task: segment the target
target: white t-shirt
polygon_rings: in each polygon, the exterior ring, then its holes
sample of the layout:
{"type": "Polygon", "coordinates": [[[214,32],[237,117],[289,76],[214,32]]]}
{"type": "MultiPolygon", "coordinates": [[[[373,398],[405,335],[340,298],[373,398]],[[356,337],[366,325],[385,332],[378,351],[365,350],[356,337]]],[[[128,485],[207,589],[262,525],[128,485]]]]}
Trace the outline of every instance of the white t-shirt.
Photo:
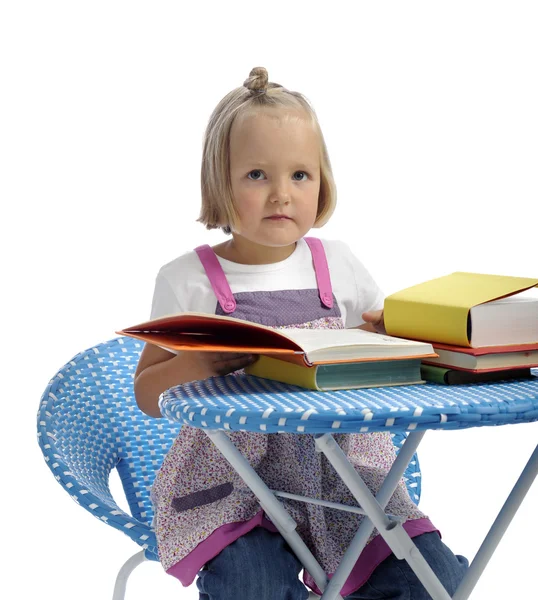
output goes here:
{"type": "MultiPolygon", "coordinates": [[[[157,275],[151,313],[151,319],[188,311],[215,314],[217,299],[201,262],[195,251],[190,251],[163,266],[157,275]]],[[[364,311],[383,309],[383,294],[369,273],[344,242],[332,240],[322,240],[328,263],[333,291],[346,328],[356,327],[364,322],[361,316],[364,311]]],[[[217,257],[233,293],[318,288],[310,249],[304,240],[300,238],[293,253],[286,259],[276,263],[260,265],[244,265],[217,257]]]]}

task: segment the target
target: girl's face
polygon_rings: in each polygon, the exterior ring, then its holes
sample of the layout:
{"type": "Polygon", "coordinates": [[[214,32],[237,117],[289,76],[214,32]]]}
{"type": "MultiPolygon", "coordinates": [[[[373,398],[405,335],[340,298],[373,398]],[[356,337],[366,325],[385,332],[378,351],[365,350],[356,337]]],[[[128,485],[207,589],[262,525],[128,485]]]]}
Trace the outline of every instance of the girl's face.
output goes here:
{"type": "Polygon", "coordinates": [[[230,135],[230,168],[232,189],[238,220],[233,232],[235,242],[245,250],[254,250],[258,257],[265,246],[268,256],[291,254],[297,240],[303,237],[312,227],[316,219],[320,186],[320,139],[314,127],[304,113],[271,109],[234,122],[230,135]]]}

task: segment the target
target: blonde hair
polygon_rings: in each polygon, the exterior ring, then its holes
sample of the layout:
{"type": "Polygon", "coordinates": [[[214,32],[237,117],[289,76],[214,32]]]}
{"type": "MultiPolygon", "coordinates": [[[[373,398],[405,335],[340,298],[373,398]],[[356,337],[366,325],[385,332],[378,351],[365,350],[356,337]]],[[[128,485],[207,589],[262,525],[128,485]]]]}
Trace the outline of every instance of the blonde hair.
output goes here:
{"type": "Polygon", "coordinates": [[[198,221],[204,224],[207,229],[222,228],[228,234],[237,221],[230,178],[230,131],[235,120],[268,108],[285,108],[306,112],[319,135],[320,143],[320,188],[318,204],[318,210],[314,227],[321,227],[328,221],[334,210],[336,203],[336,188],[327,149],[315,111],[308,101],[302,94],[288,90],[282,86],[268,81],[268,73],[264,67],[253,68],[242,87],[234,89],[221,100],[211,115],[204,137],[201,177],[202,207],[198,221]]]}

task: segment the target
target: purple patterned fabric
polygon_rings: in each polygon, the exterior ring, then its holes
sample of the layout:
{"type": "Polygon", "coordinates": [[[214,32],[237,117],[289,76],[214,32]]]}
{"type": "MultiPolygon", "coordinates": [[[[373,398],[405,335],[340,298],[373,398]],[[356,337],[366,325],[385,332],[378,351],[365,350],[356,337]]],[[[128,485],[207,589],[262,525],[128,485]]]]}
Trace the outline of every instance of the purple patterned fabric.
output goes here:
{"type": "MultiPolygon", "coordinates": [[[[306,289],[296,290],[261,291],[255,293],[249,292],[235,293],[234,297],[237,303],[237,308],[230,316],[254,322],[271,327],[282,327],[299,326],[307,321],[314,321],[320,319],[339,318],[341,314],[333,294],[333,308],[327,308],[320,300],[318,290],[306,289]]],[[[215,311],[217,315],[227,315],[218,302],[215,311]]]]}

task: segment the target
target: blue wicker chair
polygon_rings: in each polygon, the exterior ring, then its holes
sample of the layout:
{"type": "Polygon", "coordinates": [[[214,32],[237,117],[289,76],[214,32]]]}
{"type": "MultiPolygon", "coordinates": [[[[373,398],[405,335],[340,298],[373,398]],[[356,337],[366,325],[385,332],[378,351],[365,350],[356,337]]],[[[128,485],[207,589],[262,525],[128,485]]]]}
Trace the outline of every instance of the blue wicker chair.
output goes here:
{"type": "MultiPolygon", "coordinates": [[[[138,409],[133,392],[133,377],[143,344],[131,338],[120,337],[98,345],[78,354],[57,372],[47,387],[41,399],[37,422],[39,443],[47,464],[58,482],[77,503],[101,521],[123,532],[142,548],[121,567],[114,586],[113,600],[124,600],[128,576],[144,560],[158,560],[155,534],[152,526],[153,510],[150,498],[150,490],[157,470],[180,429],[180,425],[167,420],[150,418],[138,409]],[[127,514],[116,504],[109,487],[109,476],[113,468],[117,468],[131,513],[127,514]]],[[[421,492],[419,463],[416,454],[405,475],[411,497],[418,504],[421,492]]],[[[397,450],[405,439],[404,434],[395,434],[394,440],[397,450]]]]}
{"type": "Polygon", "coordinates": [[[151,526],[153,515],[150,493],[155,474],[171,444],[179,432],[180,425],[164,419],[153,419],[138,409],[133,392],[133,377],[143,344],[130,338],[116,338],[78,354],[53,377],[42,396],[38,416],[38,441],[48,465],[57,480],[75,501],[104,523],[122,531],[143,548],[123,565],[116,579],[113,600],[123,600],[128,577],[134,568],[145,560],[158,560],[155,535],[151,526]],[[109,487],[109,476],[113,468],[117,468],[131,513],[127,514],[116,504],[109,487]]]}

